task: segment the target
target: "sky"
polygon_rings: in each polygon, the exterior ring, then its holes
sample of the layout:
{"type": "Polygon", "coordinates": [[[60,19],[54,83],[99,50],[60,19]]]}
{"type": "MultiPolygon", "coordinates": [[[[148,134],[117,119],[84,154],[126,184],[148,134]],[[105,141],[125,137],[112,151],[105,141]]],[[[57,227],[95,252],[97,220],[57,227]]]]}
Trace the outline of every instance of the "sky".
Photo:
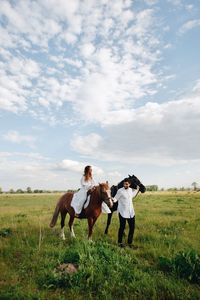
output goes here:
{"type": "Polygon", "coordinates": [[[108,180],[112,184],[116,184],[129,174],[134,174],[146,185],[157,184],[159,188],[178,187],[190,187],[193,182],[200,184],[200,0],[117,0],[113,1],[103,0],[17,0],[0,0],[0,183],[0,187],[5,190],[30,187],[36,189],[64,190],[78,188],[85,165],[92,165],[94,178],[97,183],[108,180]]]}

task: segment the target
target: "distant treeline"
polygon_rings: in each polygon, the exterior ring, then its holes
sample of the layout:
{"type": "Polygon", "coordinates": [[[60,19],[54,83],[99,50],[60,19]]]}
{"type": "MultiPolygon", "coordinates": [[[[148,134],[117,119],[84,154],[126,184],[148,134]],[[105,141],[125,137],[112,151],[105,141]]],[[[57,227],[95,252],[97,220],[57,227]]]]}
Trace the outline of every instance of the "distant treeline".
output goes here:
{"type": "Polygon", "coordinates": [[[28,188],[24,190],[23,189],[19,189],[13,190],[15,189],[11,189],[8,191],[3,191],[0,187],[0,194],[3,193],[15,194],[19,194],[30,193],[28,194],[35,193],[60,193],[73,192],[76,190],[69,190],[69,189],[64,191],[62,190],[50,190],[36,189],[32,190],[30,187],[26,187],[28,188]]]}
{"type": "Polygon", "coordinates": [[[176,188],[178,187],[163,188],[159,188],[158,185],[147,185],[146,188],[147,191],[192,191],[190,190],[200,191],[199,187],[198,189],[197,186],[198,185],[194,185],[192,184],[193,187],[192,188],[188,187],[184,187],[176,188]]]}
{"type": "MultiPolygon", "coordinates": [[[[15,189],[11,189],[8,191],[4,192],[0,186],[0,194],[3,193],[15,194],[32,193],[60,193],[71,192],[75,192],[76,190],[69,189],[64,191],[65,190],[50,190],[36,189],[32,190],[31,187],[27,187],[25,190],[18,188],[20,189],[13,190],[15,189]]],[[[185,191],[189,191],[193,190],[196,191],[200,191],[196,182],[195,182],[191,184],[192,188],[188,187],[183,187],[179,188],[175,187],[167,188],[159,188],[158,185],[147,185],[146,188],[147,191],[185,191]]]]}

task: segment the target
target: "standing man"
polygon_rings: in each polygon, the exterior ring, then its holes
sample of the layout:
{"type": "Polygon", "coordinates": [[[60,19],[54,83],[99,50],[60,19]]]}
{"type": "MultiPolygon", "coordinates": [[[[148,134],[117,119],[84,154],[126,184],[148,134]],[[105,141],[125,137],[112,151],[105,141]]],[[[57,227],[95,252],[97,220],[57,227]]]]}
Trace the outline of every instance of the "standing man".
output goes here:
{"type": "Polygon", "coordinates": [[[114,202],[118,201],[118,205],[119,219],[120,225],[118,233],[118,244],[120,247],[124,247],[123,243],[122,245],[122,240],[125,228],[126,222],[127,221],[129,226],[128,243],[129,246],[132,247],[133,238],[135,227],[135,214],[132,199],[137,195],[139,191],[139,187],[135,190],[131,188],[130,187],[131,183],[128,177],[124,180],[124,186],[117,191],[117,193],[114,198],[114,202]]]}

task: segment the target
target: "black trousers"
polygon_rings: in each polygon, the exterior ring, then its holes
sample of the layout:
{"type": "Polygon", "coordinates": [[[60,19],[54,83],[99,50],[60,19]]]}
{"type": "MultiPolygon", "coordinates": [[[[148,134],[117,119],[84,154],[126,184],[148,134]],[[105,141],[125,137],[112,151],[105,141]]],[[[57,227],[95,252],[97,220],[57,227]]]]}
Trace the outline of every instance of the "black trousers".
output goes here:
{"type": "Polygon", "coordinates": [[[124,232],[126,223],[127,220],[129,227],[128,240],[128,244],[132,244],[133,238],[135,227],[135,216],[132,218],[123,218],[119,213],[119,219],[120,225],[118,233],[118,243],[121,244],[122,242],[124,232]]]}

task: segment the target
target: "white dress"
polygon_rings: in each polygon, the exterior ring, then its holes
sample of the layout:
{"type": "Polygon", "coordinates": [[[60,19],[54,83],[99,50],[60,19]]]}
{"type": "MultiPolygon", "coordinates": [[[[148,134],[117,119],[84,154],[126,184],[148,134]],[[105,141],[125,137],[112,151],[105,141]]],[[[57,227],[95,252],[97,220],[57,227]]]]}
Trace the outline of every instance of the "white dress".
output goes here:
{"type": "Polygon", "coordinates": [[[84,175],[81,179],[81,187],[79,191],[75,193],[74,194],[72,200],[71,205],[74,209],[76,214],[80,214],[82,210],[83,206],[87,196],[87,191],[93,187],[94,185],[95,187],[95,183],[93,179],[88,179],[90,180],[86,181],[84,175]]]}

